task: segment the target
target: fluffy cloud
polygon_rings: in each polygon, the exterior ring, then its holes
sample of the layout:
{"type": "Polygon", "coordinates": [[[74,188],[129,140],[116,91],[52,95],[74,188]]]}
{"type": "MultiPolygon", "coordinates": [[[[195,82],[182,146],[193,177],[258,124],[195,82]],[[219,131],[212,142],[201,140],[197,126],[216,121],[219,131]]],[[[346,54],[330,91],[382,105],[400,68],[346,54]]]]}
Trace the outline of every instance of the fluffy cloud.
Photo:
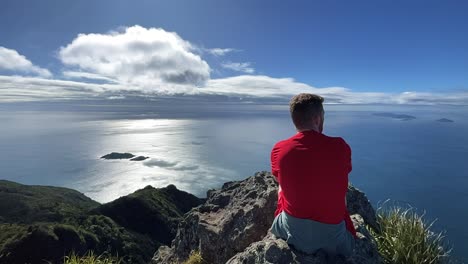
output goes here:
{"type": "Polygon", "coordinates": [[[175,92],[183,85],[198,86],[203,85],[210,77],[210,67],[200,56],[192,52],[194,47],[175,33],[156,28],[144,28],[140,26],[133,26],[117,32],[110,32],[106,34],[80,34],[67,46],[60,48],[59,57],[64,64],[70,67],[77,67],[80,71],[87,72],[106,78],[117,80],[120,84],[141,86],[147,89],[163,90],[168,88],[175,92]]]}
{"type": "Polygon", "coordinates": [[[221,64],[222,67],[228,69],[235,71],[251,74],[253,74],[255,71],[256,70],[252,67],[250,62],[239,63],[235,62],[225,62],[221,64]]]}
{"type": "Polygon", "coordinates": [[[9,71],[18,72],[36,75],[43,77],[50,77],[53,75],[46,69],[44,69],[35,65],[24,56],[20,54],[15,50],[6,48],[0,46],[0,69],[9,71]]]}

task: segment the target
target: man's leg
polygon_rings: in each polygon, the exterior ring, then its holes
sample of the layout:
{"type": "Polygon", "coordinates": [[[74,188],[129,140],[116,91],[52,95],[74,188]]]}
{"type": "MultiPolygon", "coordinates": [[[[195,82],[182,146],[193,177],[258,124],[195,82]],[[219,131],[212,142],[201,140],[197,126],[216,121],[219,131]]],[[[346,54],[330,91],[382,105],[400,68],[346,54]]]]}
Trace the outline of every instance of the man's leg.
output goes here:
{"type": "Polygon", "coordinates": [[[355,244],[355,238],[353,234],[352,234],[347,230],[346,230],[340,241],[340,242],[337,246],[337,253],[342,255],[346,257],[348,257],[352,255],[354,250],[355,244]]]}
{"type": "Polygon", "coordinates": [[[273,234],[277,237],[286,240],[288,239],[288,227],[284,220],[283,213],[284,215],[284,212],[280,212],[275,218],[272,225],[271,230],[272,234],[273,234]]]}

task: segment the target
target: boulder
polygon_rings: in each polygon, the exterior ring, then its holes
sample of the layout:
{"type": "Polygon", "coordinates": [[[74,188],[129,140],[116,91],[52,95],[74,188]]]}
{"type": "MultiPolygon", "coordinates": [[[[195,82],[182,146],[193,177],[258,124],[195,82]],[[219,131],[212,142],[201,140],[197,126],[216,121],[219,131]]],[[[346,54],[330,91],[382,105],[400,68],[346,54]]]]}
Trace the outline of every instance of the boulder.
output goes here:
{"type": "Polygon", "coordinates": [[[309,264],[335,263],[338,264],[375,264],[382,263],[381,257],[378,253],[376,244],[365,227],[363,218],[356,214],[351,216],[355,227],[358,232],[358,239],[356,239],[356,247],[353,255],[347,259],[341,256],[330,257],[325,252],[320,250],[313,254],[305,254],[290,247],[284,240],[276,238],[273,234],[269,233],[260,241],[253,243],[242,252],[238,253],[225,263],[230,264],[251,264],[268,263],[309,264]]]}
{"type": "MultiPolygon", "coordinates": [[[[208,190],[206,202],[188,212],[179,224],[176,236],[170,247],[164,246],[160,247],[153,258],[152,263],[179,263],[185,261],[192,251],[198,251],[207,263],[309,263],[308,260],[323,261],[310,263],[327,263],[328,257],[323,251],[313,255],[308,255],[297,252],[290,248],[284,240],[274,238],[268,231],[272,224],[277,203],[278,186],[270,172],[259,172],[244,180],[225,183],[220,190],[208,190]]],[[[365,195],[351,185],[348,190],[348,209],[353,216],[353,220],[359,232],[355,256],[343,263],[378,263],[379,256],[372,238],[363,225],[377,226],[375,212],[365,195]]]]}

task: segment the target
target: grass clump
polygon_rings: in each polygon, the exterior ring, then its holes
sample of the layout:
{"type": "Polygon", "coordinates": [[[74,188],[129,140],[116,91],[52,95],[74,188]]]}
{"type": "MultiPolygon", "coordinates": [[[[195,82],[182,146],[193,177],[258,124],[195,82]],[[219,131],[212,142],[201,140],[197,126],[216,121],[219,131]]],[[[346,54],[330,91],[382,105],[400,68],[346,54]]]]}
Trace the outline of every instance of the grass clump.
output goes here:
{"type": "Polygon", "coordinates": [[[434,222],[430,223],[426,223],[423,218],[424,214],[420,215],[412,208],[406,209],[396,206],[386,209],[379,208],[377,217],[380,227],[378,232],[374,230],[370,230],[376,240],[379,251],[385,263],[426,264],[444,263],[448,261],[450,250],[447,251],[443,233],[435,233],[430,230],[434,222]]]}
{"type": "Polygon", "coordinates": [[[73,252],[69,255],[64,257],[64,264],[121,264],[122,260],[117,257],[109,256],[103,254],[101,255],[95,255],[94,252],[90,251],[88,253],[83,256],[80,256],[73,252]]]}
{"type": "Polygon", "coordinates": [[[192,251],[189,257],[183,264],[204,264],[206,263],[203,259],[200,252],[198,251],[192,251]]]}

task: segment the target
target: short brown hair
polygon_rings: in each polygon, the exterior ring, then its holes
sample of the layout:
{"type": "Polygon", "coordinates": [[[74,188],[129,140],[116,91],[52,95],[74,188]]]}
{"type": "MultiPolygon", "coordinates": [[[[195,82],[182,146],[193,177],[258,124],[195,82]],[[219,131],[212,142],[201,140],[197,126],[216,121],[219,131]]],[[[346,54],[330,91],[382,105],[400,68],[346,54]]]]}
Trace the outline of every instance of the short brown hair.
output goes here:
{"type": "Polygon", "coordinates": [[[297,95],[292,98],[289,104],[290,108],[291,117],[295,126],[300,129],[305,128],[309,125],[311,117],[323,114],[323,110],[324,112],[322,103],[324,102],[324,98],[318,95],[306,93],[302,93],[297,95]]]}

